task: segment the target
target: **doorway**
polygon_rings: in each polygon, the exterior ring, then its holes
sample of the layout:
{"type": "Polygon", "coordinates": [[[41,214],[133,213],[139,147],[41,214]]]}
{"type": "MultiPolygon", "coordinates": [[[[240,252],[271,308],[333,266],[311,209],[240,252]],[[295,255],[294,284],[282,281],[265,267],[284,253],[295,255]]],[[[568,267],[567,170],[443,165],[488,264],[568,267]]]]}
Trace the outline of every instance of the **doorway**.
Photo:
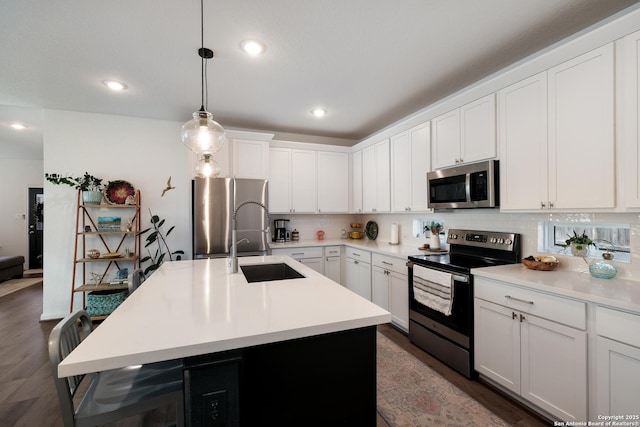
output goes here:
{"type": "Polygon", "coordinates": [[[28,224],[29,242],[29,269],[43,269],[43,242],[44,220],[44,197],[43,188],[28,188],[29,206],[29,220],[28,224]]]}

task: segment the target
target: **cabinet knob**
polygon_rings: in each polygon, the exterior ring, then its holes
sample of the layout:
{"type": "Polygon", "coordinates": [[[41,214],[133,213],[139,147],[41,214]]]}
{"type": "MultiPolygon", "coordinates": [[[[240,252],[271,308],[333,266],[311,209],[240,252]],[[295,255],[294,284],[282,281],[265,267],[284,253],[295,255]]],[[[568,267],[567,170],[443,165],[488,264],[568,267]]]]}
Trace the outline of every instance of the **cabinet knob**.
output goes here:
{"type": "Polygon", "coordinates": [[[544,202],[541,202],[541,209],[545,209],[546,206],[544,202]]]}
{"type": "Polygon", "coordinates": [[[520,320],[521,324],[525,319],[525,316],[521,314],[520,315],[520,320]]]}
{"type": "Polygon", "coordinates": [[[514,312],[512,312],[512,320],[516,319],[517,318],[517,314],[514,312]]]}
{"type": "Polygon", "coordinates": [[[549,201],[549,208],[553,208],[554,206],[553,202],[549,201]]]}

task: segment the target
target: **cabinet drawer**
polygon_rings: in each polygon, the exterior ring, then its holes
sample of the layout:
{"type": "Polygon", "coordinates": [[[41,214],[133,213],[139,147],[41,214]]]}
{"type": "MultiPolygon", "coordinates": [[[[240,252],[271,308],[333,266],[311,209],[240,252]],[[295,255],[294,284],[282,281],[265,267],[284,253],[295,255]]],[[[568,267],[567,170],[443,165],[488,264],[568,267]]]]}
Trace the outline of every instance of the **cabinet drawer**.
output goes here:
{"type": "Polygon", "coordinates": [[[319,258],[323,257],[323,247],[318,246],[316,247],[306,247],[284,248],[276,248],[272,249],[272,255],[285,255],[295,259],[312,258],[319,258]]]}
{"type": "Polygon", "coordinates": [[[346,246],[345,249],[345,253],[348,258],[352,258],[366,263],[371,263],[371,252],[346,246]]]}
{"type": "Polygon", "coordinates": [[[567,299],[505,284],[500,282],[496,282],[482,278],[475,278],[475,297],[526,313],[577,328],[582,330],[586,330],[586,303],[567,299]]]}
{"type": "Polygon", "coordinates": [[[407,260],[403,258],[398,258],[372,253],[372,264],[391,271],[402,274],[407,275],[407,269],[406,264],[407,260]]]}
{"type": "Polygon", "coordinates": [[[640,334],[637,333],[640,331],[640,316],[599,306],[596,309],[596,330],[598,335],[635,346],[640,348],[640,334]]]}
{"type": "Polygon", "coordinates": [[[324,248],[324,256],[327,257],[337,257],[341,256],[341,246],[327,246],[325,247],[324,248]]]}

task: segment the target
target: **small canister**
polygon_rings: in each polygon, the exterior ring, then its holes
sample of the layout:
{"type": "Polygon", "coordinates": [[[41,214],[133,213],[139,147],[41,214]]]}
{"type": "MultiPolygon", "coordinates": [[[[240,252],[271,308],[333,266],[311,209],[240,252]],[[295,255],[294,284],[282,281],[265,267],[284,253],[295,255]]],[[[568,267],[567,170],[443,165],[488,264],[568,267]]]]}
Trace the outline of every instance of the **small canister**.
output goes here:
{"type": "Polygon", "coordinates": [[[299,231],[298,233],[297,229],[293,229],[295,230],[291,233],[291,237],[292,241],[299,241],[299,231]]]}
{"type": "Polygon", "coordinates": [[[318,240],[324,240],[324,236],[325,232],[321,230],[317,232],[317,236],[318,240]]]}

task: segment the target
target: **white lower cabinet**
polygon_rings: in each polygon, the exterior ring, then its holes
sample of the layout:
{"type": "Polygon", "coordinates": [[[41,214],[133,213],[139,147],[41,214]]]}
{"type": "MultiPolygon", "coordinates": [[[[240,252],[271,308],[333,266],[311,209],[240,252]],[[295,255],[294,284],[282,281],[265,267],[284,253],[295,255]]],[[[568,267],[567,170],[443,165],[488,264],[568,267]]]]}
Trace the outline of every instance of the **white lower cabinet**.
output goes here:
{"type": "Polygon", "coordinates": [[[406,266],[406,259],[390,257],[378,254],[372,254],[372,302],[392,313],[392,323],[404,330],[408,332],[408,278],[406,266]]]}
{"type": "Polygon", "coordinates": [[[344,286],[356,293],[369,300],[372,300],[371,260],[371,253],[363,250],[346,247],[345,252],[345,275],[344,286]]]}
{"type": "Polygon", "coordinates": [[[276,248],[272,249],[272,255],[286,255],[324,275],[324,266],[323,247],[296,247],[294,248],[276,248]]]}
{"type": "Polygon", "coordinates": [[[587,419],[587,352],[586,307],[585,303],[541,293],[482,278],[476,276],[474,309],[475,369],[487,379],[524,399],[558,420],[567,421],[583,421],[587,419]]]}
{"type": "Polygon", "coordinates": [[[342,283],[341,280],[342,273],[341,264],[341,246],[328,246],[324,248],[324,275],[334,281],[338,283],[342,283]]]}
{"type": "MultiPolygon", "coordinates": [[[[591,416],[620,415],[636,416],[640,415],[640,344],[640,316],[603,307],[596,307],[596,328],[597,332],[596,345],[596,359],[597,367],[596,386],[597,390],[596,411],[591,416]]],[[[638,423],[638,419],[633,420],[626,420],[638,423]]]]}

